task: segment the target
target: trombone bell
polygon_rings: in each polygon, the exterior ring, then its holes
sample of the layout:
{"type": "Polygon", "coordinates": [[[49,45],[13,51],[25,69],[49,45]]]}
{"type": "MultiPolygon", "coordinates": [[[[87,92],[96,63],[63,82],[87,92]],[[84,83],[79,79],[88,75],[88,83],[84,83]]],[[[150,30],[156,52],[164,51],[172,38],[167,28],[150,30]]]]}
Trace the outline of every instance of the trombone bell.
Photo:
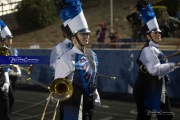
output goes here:
{"type": "Polygon", "coordinates": [[[52,96],[56,101],[57,99],[57,101],[54,113],[53,118],[52,120],[55,120],[57,109],[60,101],[64,101],[69,99],[72,95],[73,91],[73,87],[70,81],[65,78],[60,78],[53,80],[49,87],[48,88],[50,92],[47,103],[46,104],[41,120],[45,120],[44,119],[46,112],[46,110],[48,106],[49,102],[52,96]]]}
{"type": "Polygon", "coordinates": [[[56,99],[59,99],[60,101],[64,101],[70,98],[73,92],[73,87],[70,81],[64,78],[59,78],[57,79],[56,79],[53,81],[52,82],[50,85],[49,89],[50,91],[50,93],[52,96],[53,97],[56,99]]]}

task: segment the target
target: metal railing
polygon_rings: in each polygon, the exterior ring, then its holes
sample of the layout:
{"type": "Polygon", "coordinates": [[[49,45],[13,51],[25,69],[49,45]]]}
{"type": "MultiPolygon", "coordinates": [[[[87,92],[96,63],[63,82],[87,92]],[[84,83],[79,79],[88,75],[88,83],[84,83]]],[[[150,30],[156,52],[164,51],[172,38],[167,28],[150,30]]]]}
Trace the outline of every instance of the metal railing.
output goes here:
{"type": "MultiPolygon", "coordinates": [[[[142,48],[145,43],[143,42],[120,42],[116,43],[110,43],[106,44],[92,43],[87,46],[91,48],[107,49],[111,48],[114,49],[136,49],[138,50],[142,48]],[[101,47],[98,46],[100,45],[101,47]],[[114,47],[111,47],[112,46],[114,47]]],[[[54,43],[38,42],[40,43],[28,42],[15,42],[14,41],[13,46],[17,48],[30,49],[50,49],[55,45],[54,43]]],[[[159,45],[161,45],[161,49],[174,49],[179,50],[180,48],[180,42],[172,43],[174,42],[163,42],[159,45]]]]}
{"type": "Polygon", "coordinates": [[[9,14],[17,11],[16,7],[20,1],[21,0],[12,2],[2,3],[4,2],[0,3],[0,14],[1,16],[9,14]]]}

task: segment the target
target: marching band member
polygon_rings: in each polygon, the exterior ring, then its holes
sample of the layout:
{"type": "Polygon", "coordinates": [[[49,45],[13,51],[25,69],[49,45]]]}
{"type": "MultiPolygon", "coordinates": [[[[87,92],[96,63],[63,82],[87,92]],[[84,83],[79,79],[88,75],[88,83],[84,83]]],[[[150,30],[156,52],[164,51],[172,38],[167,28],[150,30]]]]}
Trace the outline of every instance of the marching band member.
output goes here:
{"type": "MultiPolygon", "coordinates": [[[[9,89],[11,90],[9,93],[10,109],[10,112],[12,112],[12,110],[14,103],[14,94],[16,86],[16,83],[19,76],[21,76],[21,70],[18,65],[15,65],[13,64],[9,66],[9,71],[8,72],[9,74],[10,84],[12,88],[13,89],[9,89]]],[[[12,46],[8,46],[9,51],[10,49],[11,55],[12,56],[18,56],[18,54],[19,54],[17,49],[15,48],[10,47],[12,46]]]]}
{"type": "Polygon", "coordinates": [[[170,104],[166,88],[166,86],[169,81],[168,77],[168,73],[179,67],[179,64],[173,63],[168,63],[167,60],[161,60],[165,57],[163,54],[160,50],[160,46],[159,44],[161,41],[161,31],[159,28],[154,11],[148,2],[144,0],[139,0],[137,4],[137,7],[139,11],[142,15],[142,17],[144,21],[147,25],[149,29],[146,36],[147,38],[147,42],[142,49],[137,60],[137,62],[140,67],[140,68],[137,79],[134,86],[134,90],[133,92],[137,107],[137,120],[150,120],[152,114],[156,114],[158,120],[171,120],[173,116],[173,114],[170,107],[170,104]]]}
{"type": "MultiPolygon", "coordinates": [[[[9,75],[8,73],[9,69],[9,65],[0,69],[0,88],[1,86],[0,91],[0,120],[11,120],[10,115],[10,104],[13,104],[14,102],[14,98],[12,90],[12,87],[10,85],[9,75]],[[13,95],[12,96],[12,100],[10,102],[9,99],[9,94],[13,95]]],[[[10,51],[8,47],[11,43],[12,45],[12,35],[9,29],[1,19],[0,22],[1,34],[3,45],[5,45],[1,48],[5,47],[4,48],[9,50],[10,53],[10,51]]],[[[1,52],[1,56],[3,55],[3,51],[1,49],[0,54],[1,52]]]]}
{"type": "Polygon", "coordinates": [[[73,88],[73,93],[71,97],[67,101],[61,102],[61,107],[63,114],[60,114],[60,119],[63,120],[77,120],[81,118],[83,120],[90,120],[92,119],[94,104],[94,97],[96,96],[96,100],[98,99],[97,103],[99,103],[97,106],[100,106],[100,102],[99,93],[97,97],[97,92],[98,94],[96,87],[96,79],[98,63],[96,54],[91,50],[84,47],[88,45],[88,44],[90,32],[85,18],[82,10],[80,1],[79,0],[75,0],[75,1],[64,2],[62,8],[60,15],[64,22],[62,26],[62,31],[66,32],[67,38],[71,40],[73,44],[73,47],[60,56],[58,60],[56,60],[55,67],[55,79],[60,78],[66,78],[70,81],[72,82],[73,88]]]}

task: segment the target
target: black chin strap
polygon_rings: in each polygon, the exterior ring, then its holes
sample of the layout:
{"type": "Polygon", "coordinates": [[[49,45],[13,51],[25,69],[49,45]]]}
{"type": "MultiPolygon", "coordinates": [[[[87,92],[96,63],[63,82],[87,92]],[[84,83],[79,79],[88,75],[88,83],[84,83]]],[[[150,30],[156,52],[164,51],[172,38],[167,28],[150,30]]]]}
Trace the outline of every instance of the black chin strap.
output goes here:
{"type": "Polygon", "coordinates": [[[149,32],[148,34],[153,42],[156,43],[158,42],[155,42],[150,33],[149,32]]]}
{"type": "Polygon", "coordinates": [[[80,41],[77,35],[77,34],[76,32],[75,37],[76,39],[81,46],[84,47],[84,46],[80,41]]]}

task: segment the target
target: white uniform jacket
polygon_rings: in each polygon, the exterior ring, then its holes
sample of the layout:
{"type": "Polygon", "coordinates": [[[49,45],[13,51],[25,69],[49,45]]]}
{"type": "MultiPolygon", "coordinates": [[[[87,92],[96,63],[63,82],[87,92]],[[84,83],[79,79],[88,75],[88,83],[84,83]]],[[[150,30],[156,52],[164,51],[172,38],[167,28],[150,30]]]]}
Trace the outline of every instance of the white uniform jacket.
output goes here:
{"type": "Polygon", "coordinates": [[[68,39],[66,38],[65,40],[59,43],[55,46],[53,47],[51,52],[50,59],[50,67],[54,69],[55,69],[55,64],[56,60],[60,57],[66,52],[72,48],[72,42],[68,39]]]}
{"type": "Polygon", "coordinates": [[[96,54],[92,51],[88,49],[86,49],[85,48],[84,53],[74,46],[71,50],[68,51],[64,54],[56,61],[55,70],[55,79],[60,78],[68,78],[73,84],[81,89],[85,90],[89,95],[92,95],[94,89],[96,85],[96,78],[98,62],[97,63],[97,58],[96,54]],[[89,54],[87,54],[88,50],[90,51],[89,54]]]}

